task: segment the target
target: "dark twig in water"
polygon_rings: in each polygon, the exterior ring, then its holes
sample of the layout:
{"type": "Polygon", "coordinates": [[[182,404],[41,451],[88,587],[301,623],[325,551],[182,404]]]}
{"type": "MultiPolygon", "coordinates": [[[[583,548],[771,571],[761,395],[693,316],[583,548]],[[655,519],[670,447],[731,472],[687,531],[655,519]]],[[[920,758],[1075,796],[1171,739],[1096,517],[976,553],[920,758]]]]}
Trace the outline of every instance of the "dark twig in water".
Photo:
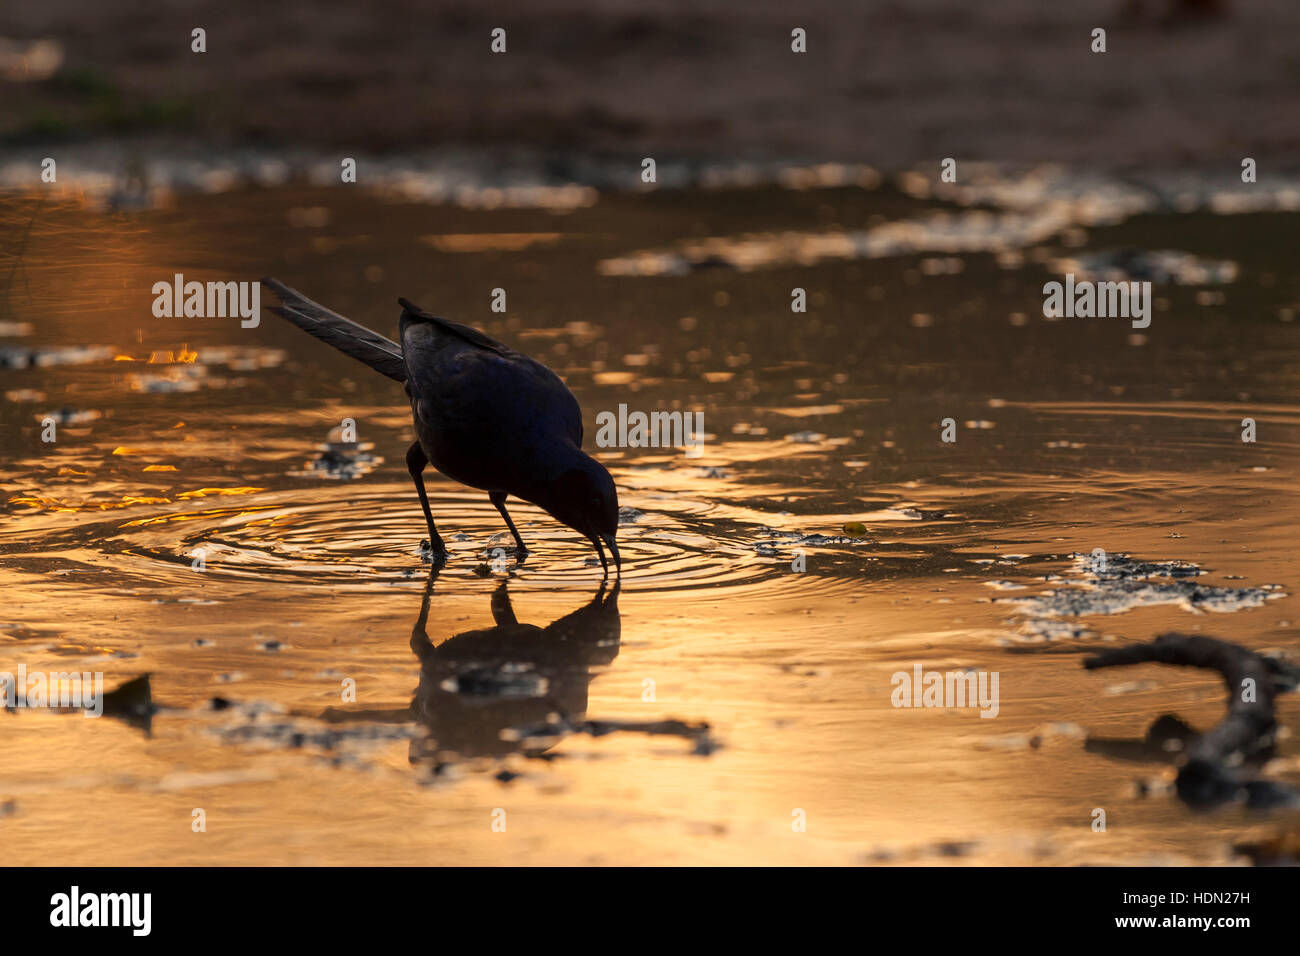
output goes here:
{"type": "Polygon", "coordinates": [[[1222,675],[1228,690],[1228,716],[1208,732],[1192,738],[1187,746],[1185,759],[1175,781],[1179,797],[1190,806],[1204,809],[1239,800],[1253,807],[1300,805],[1300,790],[1275,782],[1244,779],[1234,768],[1244,758],[1265,752],[1272,746],[1276,723],[1274,701],[1278,693],[1294,690],[1300,681],[1300,669],[1223,640],[1204,636],[1168,633],[1151,642],[1107,650],[1084,660],[1087,670],[1151,662],[1214,670],[1222,675]]]}

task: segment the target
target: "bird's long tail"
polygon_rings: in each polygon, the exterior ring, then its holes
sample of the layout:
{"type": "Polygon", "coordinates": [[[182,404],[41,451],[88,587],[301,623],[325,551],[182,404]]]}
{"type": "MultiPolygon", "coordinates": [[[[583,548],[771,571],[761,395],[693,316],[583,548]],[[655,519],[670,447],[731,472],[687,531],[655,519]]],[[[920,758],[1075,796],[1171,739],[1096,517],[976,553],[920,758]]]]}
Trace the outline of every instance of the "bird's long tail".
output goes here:
{"type": "Polygon", "coordinates": [[[275,292],[282,304],[278,307],[272,307],[268,310],[281,316],[313,336],[396,381],[404,382],[407,377],[401,346],[387,338],[322,306],[275,279],[267,277],[260,283],[275,292]]]}

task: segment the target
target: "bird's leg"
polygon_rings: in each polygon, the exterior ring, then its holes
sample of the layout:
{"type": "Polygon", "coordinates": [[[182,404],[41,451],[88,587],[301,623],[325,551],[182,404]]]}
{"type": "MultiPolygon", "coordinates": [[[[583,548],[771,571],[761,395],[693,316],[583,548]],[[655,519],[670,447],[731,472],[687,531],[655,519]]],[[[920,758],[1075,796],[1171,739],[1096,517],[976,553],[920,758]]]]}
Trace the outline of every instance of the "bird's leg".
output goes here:
{"type": "Polygon", "coordinates": [[[416,487],[425,517],[430,537],[429,544],[435,557],[446,557],[448,553],[444,543],[436,529],[428,500],[422,475],[424,469],[429,462],[420,444],[417,440],[407,452],[406,459],[408,470],[416,487]]]}
{"type": "Polygon", "coordinates": [[[431,597],[436,580],[441,569],[441,563],[436,563],[431,569],[429,576],[426,581],[420,613],[412,630],[410,646],[422,663],[432,658],[435,648],[427,633],[427,619],[429,614],[431,597]]]}
{"type": "Polygon", "coordinates": [[[505,505],[507,493],[503,492],[490,492],[489,497],[505,521],[517,545],[520,562],[529,553],[513,521],[507,511],[505,505]]]}
{"type": "Polygon", "coordinates": [[[497,626],[518,624],[517,619],[513,611],[505,579],[501,583],[491,596],[491,610],[494,622],[497,626]]]}

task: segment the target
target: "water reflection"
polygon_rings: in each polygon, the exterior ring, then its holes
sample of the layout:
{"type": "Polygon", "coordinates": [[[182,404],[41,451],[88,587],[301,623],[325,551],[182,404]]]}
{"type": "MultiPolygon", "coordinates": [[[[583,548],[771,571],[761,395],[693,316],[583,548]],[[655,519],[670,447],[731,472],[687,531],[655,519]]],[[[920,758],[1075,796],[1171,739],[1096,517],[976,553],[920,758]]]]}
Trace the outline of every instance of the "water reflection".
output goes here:
{"type": "Polygon", "coordinates": [[[492,627],[465,631],[436,645],[425,630],[437,571],[430,573],[410,642],[421,666],[419,683],[411,707],[411,716],[429,731],[429,736],[411,742],[411,761],[431,761],[437,769],[451,760],[503,756],[517,751],[535,757],[557,744],[560,733],[543,739],[518,735],[518,729],[547,725],[558,714],[557,728],[584,718],[594,669],[609,665],[619,653],[621,624],[617,604],[618,584],[608,591],[603,583],[589,603],[543,627],[517,621],[504,579],[491,596],[492,627]]]}

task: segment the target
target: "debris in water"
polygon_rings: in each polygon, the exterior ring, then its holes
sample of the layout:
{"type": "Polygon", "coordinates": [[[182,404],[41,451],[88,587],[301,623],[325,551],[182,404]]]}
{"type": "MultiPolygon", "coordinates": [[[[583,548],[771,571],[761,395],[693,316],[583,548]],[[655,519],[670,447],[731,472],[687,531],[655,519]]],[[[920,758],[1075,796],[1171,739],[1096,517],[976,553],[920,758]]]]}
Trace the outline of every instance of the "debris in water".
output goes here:
{"type": "Polygon", "coordinates": [[[35,415],[36,420],[42,422],[47,418],[52,419],[59,425],[72,425],[83,424],[100,419],[103,415],[100,411],[91,409],[79,410],[65,407],[35,415]]]}
{"type": "Polygon", "coordinates": [[[73,364],[87,364],[112,358],[115,350],[104,346],[68,346],[64,347],[38,348],[0,347],[0,368],[11,368],[18,369],[73,364]]]}
{"type": "Polygon", "coordinates": [[[691,742],[693,755],[709,756],[722,746],[713,736],[708,722],[693,723],[672,719],[652,721],[590,720],[569,721],[561,718],[552,723],[536,727],[522,728],[517,731],[520,740],[533,740],[577,733],[584,733],[596,738],[618,732],[644,734],[654,736],[675,736],[691,742]]]}
{"type": "Polygon", "coordinates": [[[1119,553],[1100,556],[1073,555],[1078,560],[1072,572],[1084,578],[1077,586],[1050,590],[1031,597],[1008,599],[1021,613],[1037,618],[1121,613],[1139,607],[1168,604],[1178,605],[1189,611],[1230,612],[1263,605],[1267,601],[1285,596],[1279,585],[1239,588],[1206,585],[1187,580],[1207,573],[1201,567],[1186,561],[1144,562],[1119,553]]]}
{"type": "Polygon", "coordinates": [[[1078,281],[1148,281],[1158,285],[1172,284],[1189,285],[1226,284],[1236,280],[1239,270],[1237,264],[1231,261],[1205,260],[1188,253],[1169,250],[1118,249],[1084,253],[1052,262],[1050,271],[1061,274],[1073,273],[1078,281]]]}
{"type": "Polygon", "coordinates": [[[289,473],[294,477],[324,478],[334,480],[352,480],[363,476],[383,462],[382,458],[371,454],[374,444],[355,441],[355,429],[346,429],[342,426],[337,426],[331,430],[325,443],[317,446],[320,453],[316,459],[306,462],[303,470],[289,473]]]}
{"type": "Polygon", "coordinates": [[[1295,690],[1300,683],[1300,668],[1223,640],[1200,635],[1166,633],[1152,641],[1106,650],[1083,660],[1087,670],[1152,662],[1214,670],[1222,675],[1228,692],[1228,716],[1208,732],[1190,737],[1182,748],[1185,754],[1174,785],[1179,797],[1192,808],[1207,809],[1231,802],[1242,802],[1251,807],[1300,806],[1300,790],[1278,782],[1247,778],[1239,768],[1244,759],[1270,755],[1278,729],[1274,702],[1277,694],[1295,690]]]}

